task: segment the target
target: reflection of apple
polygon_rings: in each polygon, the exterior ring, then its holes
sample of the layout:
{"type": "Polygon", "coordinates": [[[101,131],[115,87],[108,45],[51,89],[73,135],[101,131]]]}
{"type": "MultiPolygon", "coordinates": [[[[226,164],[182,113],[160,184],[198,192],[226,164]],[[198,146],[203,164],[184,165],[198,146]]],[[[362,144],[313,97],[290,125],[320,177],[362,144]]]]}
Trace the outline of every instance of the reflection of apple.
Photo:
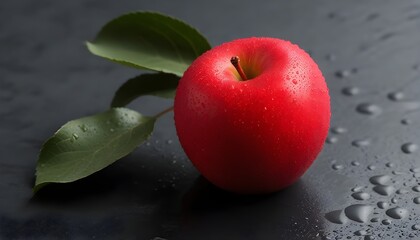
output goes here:
{"type": "Polygon", "coordinates": [[[247,38],[225,43],[205,53],[194,61],[185,73],[180,82],[176,93],[174,110],[177,133],[183,148],[190,159],[197,168],[209,181],[223,189],[240,193],[264,193],[276,191],[293,183],[308,169],[322,148],[329,127],[330,115],[330,102],[327,85],[317,65],[308,54],[295,45],[287,41],[271,38],[247,38]]]}

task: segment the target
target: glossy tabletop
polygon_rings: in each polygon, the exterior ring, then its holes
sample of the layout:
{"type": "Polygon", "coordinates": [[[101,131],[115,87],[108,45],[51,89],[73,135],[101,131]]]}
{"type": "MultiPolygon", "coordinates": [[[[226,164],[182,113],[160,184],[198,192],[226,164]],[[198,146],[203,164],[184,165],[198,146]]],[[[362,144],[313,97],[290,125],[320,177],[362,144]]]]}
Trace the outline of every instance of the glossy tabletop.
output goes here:
{"type": "MultiPolygon", "coordinates": [[[[397,1],[385,0],[309,1],[305,0],[283,1],[163,1],[153,0],[132,1],[87,0],[83,1],[31,0],[10,1],[2,0],[0,7],[0,239],[281,239],[420,239],[420,176],[420,2],[412,0],[397,1]],[[307,173],[292,186],[277,193],[263,196],[241,196],[219,190],[201,177],[185,155],[176,136],[172,113],[158,120],[153,136],[133,153],[100,172],[74,183],[48,186],[34,197],[32,190],[37,156],[42,143],[67,121],[106,110],[115,91],[126,79],[138,75],[139,71],[105,61],[88,53],[83,41],[92,39],[103,24],[121,14],[135,10],[158,11],[182,19],[199,29],[214,46],[233,39],[252,36],[268,36],[290,40],[309,52],[319,65],[329,86],[332,106],[331,130],[323,150],[307,173]]],[[[172,104],[171,100],[146,97],[132,102],[129,107],[146,114],[156,113],[172,104]]]]}

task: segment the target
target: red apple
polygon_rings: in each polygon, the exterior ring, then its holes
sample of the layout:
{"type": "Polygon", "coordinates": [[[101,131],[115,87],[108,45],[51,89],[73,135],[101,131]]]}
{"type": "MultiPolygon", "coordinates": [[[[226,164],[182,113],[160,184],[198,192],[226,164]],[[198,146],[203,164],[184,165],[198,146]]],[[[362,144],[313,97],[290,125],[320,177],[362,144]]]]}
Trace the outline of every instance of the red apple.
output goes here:
{"type": "Polygon", "coordinates": [[[205,178],[220,188],[239,193],[265,193],[277,191],[295,182],[310,166],[321,150],[328,132],[330,119],[330,100],[326,83],[322,74],[317,65],[309,55],[297,46],[287,41],[273,38],[247,38],[237,40],[220,45],[203,54],[193,62],[184,74],[177,89],[174,106],[174,115],[177,133],[182,147],[194,165],[205,178]]]}

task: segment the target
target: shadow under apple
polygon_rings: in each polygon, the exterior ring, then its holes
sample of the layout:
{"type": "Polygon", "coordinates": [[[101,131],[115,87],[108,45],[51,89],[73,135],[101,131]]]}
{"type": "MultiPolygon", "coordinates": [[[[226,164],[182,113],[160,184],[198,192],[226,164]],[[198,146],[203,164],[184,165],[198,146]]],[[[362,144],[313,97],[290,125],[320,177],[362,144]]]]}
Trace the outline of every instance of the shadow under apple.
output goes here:
{"type": "Polygon", "coordinates": [[[317,199],[316,189],[310,183],[303,178],[289,187],[276,193],[261,195],[240,195],[227,192],[219,189],[210,183],[203,177],[199,177],[193,186],[184,196],[182,206],[182,227],[177,235],[175,239],[182,239],[186,236],[191,239],[316,239],[320,238],[323,220],[319,213],[319,205],[317,199]]]}

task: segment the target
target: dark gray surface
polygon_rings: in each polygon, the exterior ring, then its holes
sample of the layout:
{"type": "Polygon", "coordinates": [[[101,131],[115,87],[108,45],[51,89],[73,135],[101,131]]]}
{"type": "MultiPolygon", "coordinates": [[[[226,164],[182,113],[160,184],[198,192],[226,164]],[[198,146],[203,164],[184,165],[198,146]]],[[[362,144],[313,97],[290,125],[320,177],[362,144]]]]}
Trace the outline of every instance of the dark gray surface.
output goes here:
{"type": "MultiPolygon", "coordinates": [[[[420,175],[412,173],[409,169],[420,165],[420,149],[409,154],[402,152],[402,144],[409,142],[420,145],[420,5],[418,1],[363,0],[353,1],[266,1],[259,3],[252,1],[91,1],[20,0],[22,1],[0,1],[0,239],[152,239],[156,237],[174,239],[370,239],[365,236],[357,236],[356,230],[365,230],[376,239],[420,239],[420,230],[412,230],[413,224],[420,224],[420,205],[413,204],[413,198],[420,195],[410,188],[419,184],[420,175]],[[151,140],[132,154],[103,171],[76,183],[48,187],[33,198],[31,190],[38,151],[43,141],[68,120],[106,110],[114,92],[126,79],[136,75],[138,71],[113,64],[90,55],[82,42],[91,39],[105,22],[118,15],[132,10],[155,10],[178,17],[198,28],[214,45],[237,38],[251,36],[270,36],[291,40],[310,52],[319,65],[329,85],[333,112],[331,126],[348,129],[343,133],[332,133],[322,153],[307,173],[293,186],[278,193],[265,196],[237,196],[218,190],[202,179],[186,158],[177,140],[171,113],[161,119],[151,140]],[[360,203],[376,207],[369,218],[378,217],[379,223],[360,223],[350,220],[345,224],[335,224],[324,219],[326,213],[360,203]],[[407,189],[408,193],[381,196],[373,191],[369,178],[380,174],[389,174],[396,189],[407,189]],[[377,201],[387,201],[392,208],[398,206],[408,209],[409,216],[399,220],[389,218],[383,209],[376,208],[377,201]],[[363,186],[363,191],[370,194],[370,200],[357,200],[350,196],[354,186],[363,186]],[[345,87],[356,87],[357,95],[349,96],[341,93],[345,87]],[[402,92],[403,98],[396,101],[387,95],[396,91],[402,92]],[[392,219],[390,226],[380,222],[385,219],[392,219]],[[394,196],[396,203],[390,202],[394,196]]],[[[149,97],[135,102],[129,106],[148,114],[154,113],[170,105],[171,101],[149,97]]]]}

